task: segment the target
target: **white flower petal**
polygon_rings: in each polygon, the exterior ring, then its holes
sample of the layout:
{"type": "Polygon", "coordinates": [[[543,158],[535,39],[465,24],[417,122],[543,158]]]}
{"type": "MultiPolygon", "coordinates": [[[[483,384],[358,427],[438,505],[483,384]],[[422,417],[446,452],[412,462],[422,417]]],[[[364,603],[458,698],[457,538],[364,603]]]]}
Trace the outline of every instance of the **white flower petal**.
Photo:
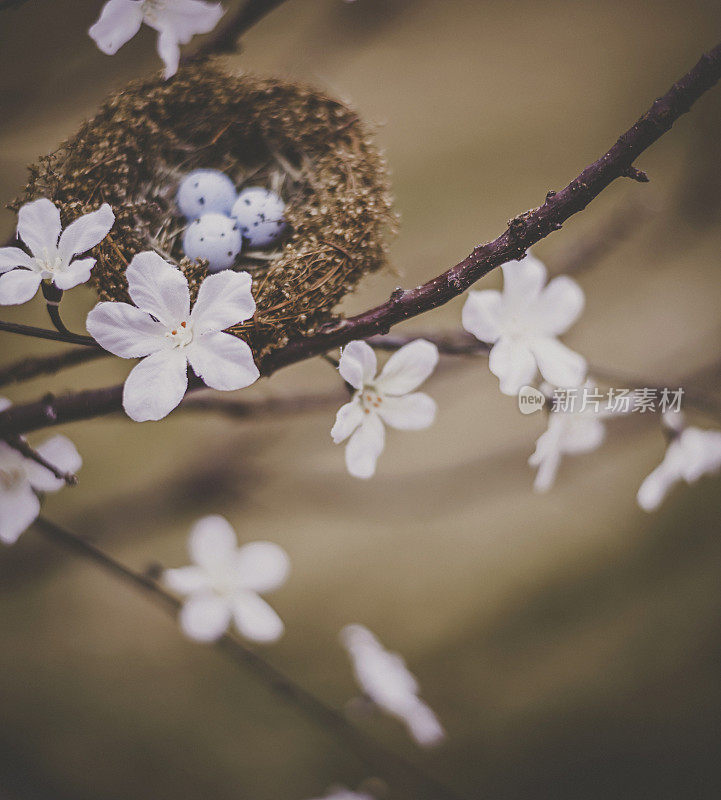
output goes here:
{"type": "Polygon", "coordinates": [[[504,279],[503,292],[503,299],[504,311],[515,313],[526,308],[537,299],[546,281],[547,273],[545,266],[541,261],[529,253],[525,258],[519,261],[513,261],[502,265],[504,279]]]}
{"type": "MultiPolygon", "coordinates": [[[[535,458],[533,464],[529,458],[530,466],[537,466],[538,470],[534,482],[534,490],[540,493],[544,493],[550,490],[554,484],[561,461],[561,455],[559,450],[547,451],[543,456],[535,458]]],[[[537,448],[535,455],[539,452],[537,444],[537,448]]]]}
{"type": "Polygon", "coordinates": [[[485,290],[483,291],[470,291],[462,311],[462,324],[464,329],[481,341],[493,343],[500,337],[502,306],[502,297],[500,292],[495,290],[485,290]]]}
{"type": "Polygon", "coordinates": [[[7,272],[0,276],[0,305],[15,305],[24,303],[32,299],[36,294],[42,279],[40,273],[21,268],[7,272]]]}
{"type": "Polygon", "coordinates": [[[0,397],[0,412],[4,411],[11,407],[12,406],[12,402],[8,399],[3,397],[0,397]]]}
{"type": "Polygon", "coordinates": [[[235,573],[241,585],[254,592],[263,593],[273,591],[279,587],[286,581],[290,568],[290,561],[284,549],[275,543],[263,541],[248,543],[239,548],[235,555],[235,573]]]}
{"type": "Polygon", "coordinates": [[[437,346],[423,339],[418,339],[402,347],[389,358],[376,382],[376,386],[383,394],[394,395],[402,395],[414,390],[428,378],[437,365],[439,356],[437,346]]]}
{"type": "Polygon", "coordinates": [[[682,462],[680,466],[681,475],[689,483],[693,483],[705,474],[716,472],[721,468],[721,431],[704,430],[694,427],[688,427],[681,434],[678,441],[683,453],[682,462]]]}
{"type": "Polygon", "coordinates": [[[90,28],[88,32],[101,51],[108,55],[114,55],[120,47],[132,38],[139,30],[143,21],[142,0],[109,0],[105,4],[98,19],[90,28]]]}
{"type": "MultiPolygon", "coordinates": [[[[45,460],[62,472],[76,473],[82,467],[82,459],[73,442],[63,435],[57,435],[47,440],[35,449],[45,460]]],[[[66,485],[63,480],[55,477],[48,469],[27,458],[25,467],[28,478],[33,488],[38,491],[44,492],[57,491],[66,485]]]]}
{"type": "Polygon", "coordinates": [[[172,591],[184,595],[210,591],[209,579],[207,573],[201,568],[197,566],[186,566],[186,567],[164,570],[162,578],[164,584],[172,591]]]}
{"type": "Polygon", "coordinates": [[[281,637],[284,631],[284,625],[277,613],[261,598],[253,592],[243,592],[237,594],[233,600],[233,618],[238,631],[245,637],[251,640],[262,643],[268,643],[276,641],[281,637]]]}
{"type": "Polygon", "coordinates": [[[548,336],[557,336],[567,331],[579,317],[585,305],[585,297],[583,291],[576,281],[567,276],[559,276],[551,281],[542,291],[535,305],[529,312],[535,321],[537,331],[548,336]]]}
{"type": "Polygon", "coordinates": [[[489,355],[489,370],[500,379],[500,392],[507,395],[513,395],[518,393],[522,386],[530,384],[536,376],[537,369],[536,362],[532,352],[523,340],[514,340],[507,337],[503,337],[494,344],[489,355]]]}
{"type": "Polygon", "coordinates": [[[120,302],[100,302],[89,312],[86,323],[86,327],[91,336],[106,350],[115,355],[124,358],[139,358],[161,350],[166,342],[165,336],[166,330],[162,324],[156,321],[147,313],[129,304],[120,302]]]}
{"type": "Polygon", "coordinates": [[[213,30],[224,13],[224,9],[220,3],[205,2],[201,0],[176,0],[166,5],[157,16],[157,23],[148,19],[148,24],[159,30],[164,29],[171,31],[179,43],[187,44],[194,35],[207,33],[213,30]]]}
{"type": "Polygon", "coordinates": [[[134,256],[126,271],[129,288],[129,295],[137,307],[151,314],[170,328],[177,326],[180,322],[188,320],[190,312],[190,296],[187,280],[181,271],[167,262],[153,251],[145,251],[134,256]]]}
{"type": "Polygon", "coordinates": [[[228,333],[214,332],[196,337],[187,349],[188,360],[195,373],[210,387],[218,390],[229,391],[245,388],[255,382],[261,376],[255,363],[252,352],[246,342],[228,333]]]}
{"type": "Polygon", "coordinates": [[[551,384],[558,387],[576,387],[583,383],[586,375],[587,367],[585,359],[579,354],[573,351],[554,338],[548,337],[539,337],[531,341],[530,345],[543,378],[551,384]]]}
{"type": "Polygon", "coordinates": [[[37,517],[40,511],[40,503],[27,480],[21,480],[9,488],[5,487],[0,483],[0,541],[9,545],[17,541],[19,537],[32,523],[37,517]]]}
{"type": "Polygon", "coordinates": [[[252,279],[248,272],[237,273],[230,270],[226,270],[209,276],[201,284],[191,315],[194,333],[203,333],[224,330],[238,323],[250,319],[255,312],[256,305],[251,292],[252,279]]]}
{"type": "Polygon", "coordinates": [[[664,461],[659,466],[648,475],[642,483],[637,494],[637,502],[642,509],[648,512],[654,511],[660,506],[671,487],[680,479],[680,475],[675,471],[669,469],[664,461]]]}
{"type": "Polygon", "coordinates": [[[428,705],[416,697],[413,702],[409,703],[403,718],[409,733],[416,743],[422,747],[434,747],[442,743],[446,737],[446,733],[436,715],[428,705]]]}
{"type": "Polygon", "coordinates": [[[352,341],[342,349],[339,364],[339,372],[342,378],[354,388],[359,390],[364,385],[370,383],[374,380],[377,370],[377,359],[373,350],[365,341],[352,341]]]}
{"type": "Polygon", "coordinates": [[[123,394],[123,406],[126,412],[133,420],[141,422],[164,418],[180,403],[187,389],[187,359],[180,350],[164,350],[149,355],[133,368],[125,382],[123,394]]]}
{"type": "Polygon", "coordinates": [[[582,418],[573,421],[562,441],[563,452],[570,454],[578,454],[591,452],[600,447],[605,438],[606,432],[605,427],[600,418],[595,418],[589,414],[585,414],[582,418]]]}
{"type": "Polygon", "coordinates": [[[97,245],[105,238],[110,231],[115,221],[114,213],[108,204],[104,203],[98,210],[82,215],[71,223],[62,233],[58,245],[58,252],[65,263],[69,263],[73,255],[81,255],[97,245]]]}
{"type": "Polygon", "coordinates": [[[42,198],[26,204],[21,207],[18,214],[18,234],[35,256],[39,257],[55,253],[61,229],[60,213],[57,207],[47,198],[42,198]]]}
{"type": "Polygon", "coordinates": [[[179,615],[180,626],[185,635],[196,641],[203,642],[212,642],[220,638],[226,631],[231,620],[231,609],[229,603],[219,595],[208,593],[197,593],[189,597],[184,604],[179,615]]]}
{"type": "Polygon", "coordinates": [[[335,444],[337,444],[345,440],[363,422],[363,409],[359,400],[355,398],[349,402],[343,405],[337,412],[335,422],[331,430],[331,435],[335,444]]]}
{"type": "Polygon", "coordinates": [[[157,41],[157,49],[158,53],[165,64],[164,77],[167,80],[177,72],[180,56],[179,43],[174,32],[169,30],[160,30],[157,41]]]}
{"type": "Polygon", "coordinates": [[[53,275],[53,283],[60,289],[67,290],[86,282],[90,279],[91,271],[96,262],[94,258],[87,258],[73,261],[67,268],[53,275]]]}
{"type": "Polygon", "coordinates": [[[214,571],[218,565],[226,565],[236,552],[237,542],[236,533],[228,521],[220,515],[209,515],[198,520],[194,525],[189,536],[188,547],[190,556],[194,563],[207,570],[214,571]]]}
{"type": "Polygon", "coordinates": [[[24,267],[33,270],[37,268],[34,259],[18,247],[2,247],[0,250],[0,274],[17,267],[24,267]]]}
{"type": "Polygon", "coordinates": [[[355,477],[367,479],[373,476],[375,472],[377,459],[384,447],[385,439],[385,432],[383,424],[377,414],[366,414],[362,424],[349,439],[345,452],[346,465],[349,473],[355,477]]]}
{"type": "Polygon", "coordinates": [[[384,396],[376,412],[383,422],[399,430],[423,430],[433,424],[437,410],[437,406],[434,400],[426,394],[418,392],[400,397],[384,396]]]}

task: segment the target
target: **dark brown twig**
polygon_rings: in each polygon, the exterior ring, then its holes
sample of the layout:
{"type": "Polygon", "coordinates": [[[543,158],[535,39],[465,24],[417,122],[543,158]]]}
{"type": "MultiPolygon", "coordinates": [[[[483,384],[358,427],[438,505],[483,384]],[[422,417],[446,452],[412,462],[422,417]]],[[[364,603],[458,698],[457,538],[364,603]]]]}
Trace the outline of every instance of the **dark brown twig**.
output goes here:
{"type": "Polygon", "coordinates": [[[181,56],[180,63],[185,64],[215,55],[236,51],[238,38],[262,18],[284,2],[284,0],[245,0],[235,11],[227,12],[215,28],[204,40],[200,45],[186,55],[181,56]]]}
{"type": "Polygon", "coordinates": [[[0,370],[0,387],[10,384],[29,380],[44,375],[54,374],[65,368],[74,366],[102,358],[111,355],[106,351],[99,348],[83,347],[76,347],[50,356],[26,358],[0,370]]]}
{"type": "Polygon", "coordinates": [[[8,445],[25,457],[37,463],[52,473],[57,478],[64,481],[68,486],[76,486],[78,482],[78,476],[74,473],[61,471],[30,446],[24,438],[19,436],[11,436],[5,439],[8,445]]]}
{"type": "Polygon", "coordinates": [[[0,320],[0,331],[12,333],[25,336],[82,345],[88,347],[99,348],[99,346],[92,337],[57,330],[45,329],[17,323],[12,323],[0,320]]]}
{"type": "MultiPolygon", "coordinates": [[[[459,800],[459,796],[451,789],[410,761],[379,744],[352,725],[342,713],[333,708],[299,685],[230,633],[226,633],[214,644],[215,648],[235,664],[250,671],[271,691],[282,698],[323,730],[333,735],[370,768],[378,771],[405,794],[445,800],[459,800]]],[[[98,566],[127,585],[142,592],[175,618],[181,606],[180,601],[150,575],[137,572],[121,563],[94,544],[41,516],[35,523],[35,527],[47,538],[69,549],[98,566]]]]}
{"type": "MultiPolygon", "coordinates": [[[[688,111],[697,99],[716,84],[721,76],[721,45],[717,45],[663,95],[650,108],[602,157],[587,167],[561,191],[548,193],[544,204],[513,219],[504,233],[492,242],[476,247],[469,256],[439,276],[411,290],[396,289],[387,302],[358,315],[324,327],[314,335],[292,342],[266,356],[260,364],[261,372],[267,376],[281,368],[321,354],[355,340],[387,333],[393,325],[438,307],[457,297],[494,268],[525,255],[527,249],[561,227],[568,218],[581,211],[611,183],[628,171],[634,160],[671,128],[675,121],[688,111]]],[[[116,386],[67,396],[56,401],[54,421],[49,421],[43,405],[36,403],[14,407],[0,414],[0,435],[25,432],[50,424],[89,418],[120,409],[122,387],[116,386]]]]}

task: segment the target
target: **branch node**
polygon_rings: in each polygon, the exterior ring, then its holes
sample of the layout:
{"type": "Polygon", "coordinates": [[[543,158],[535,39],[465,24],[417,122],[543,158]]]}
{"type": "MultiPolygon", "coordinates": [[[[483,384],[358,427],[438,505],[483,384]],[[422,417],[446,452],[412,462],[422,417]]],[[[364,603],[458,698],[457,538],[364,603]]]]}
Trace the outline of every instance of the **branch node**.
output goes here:
{"type": "Polygon", "coordinates": [[[629,165],[621,174],[622,178],[623,177],[629,178],[640,183],[649,183],[649,178],[646,172],[629,165]]]}

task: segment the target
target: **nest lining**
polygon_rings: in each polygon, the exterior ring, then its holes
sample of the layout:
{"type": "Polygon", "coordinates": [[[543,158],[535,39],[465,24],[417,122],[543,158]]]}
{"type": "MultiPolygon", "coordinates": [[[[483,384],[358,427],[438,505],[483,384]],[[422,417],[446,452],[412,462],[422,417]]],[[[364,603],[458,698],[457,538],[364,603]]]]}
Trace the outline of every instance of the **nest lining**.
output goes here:
{"type": "Polygon", "coordinates": [[[63,225],[108,201],[117,217],[110,235],[90,253],[98,260],[91,277],[100,299],[128,301],[125,268],[136,253],[152,248],[181,268],[188,278],[193,297],[206,273],[205,263],[184,258],[181,244],[186,222],[180,215],[174,200],[180,178],[195,168],[216,168],[228,174],[238,189],[257,184],[278,192],[286,203],[287,234],[274,251],[241,253],[236,268],[251,272],[257,308],[254,318],[230,330],[248,340],[257,358],[297,337],[307,335],[332,318],[333,307],[366,275],[386,263],[386,235],[394,224],[385,165],[358,116],[345,105],[307,86],[247,75],[231,76],[212,64],[204,63],[184,68],[168,82],[155,79],[134,82],[107,100],[98,113],[58,150],[32,166],[28,187],[13,206],[47,196],[60,208],[63,225]]]}

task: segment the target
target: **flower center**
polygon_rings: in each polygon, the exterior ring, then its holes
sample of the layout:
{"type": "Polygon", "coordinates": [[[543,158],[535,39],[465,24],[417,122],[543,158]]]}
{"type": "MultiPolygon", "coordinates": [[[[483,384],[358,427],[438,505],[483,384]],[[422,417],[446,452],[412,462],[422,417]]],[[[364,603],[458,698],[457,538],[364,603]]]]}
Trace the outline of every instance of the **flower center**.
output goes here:
{"type": "Polygon", "coordinates": [[[43,274],[43,277],[49,277],[63,269],[64,263],[57,250],[50,250],[46,247],[44,247],[41,255],[35,258],[36,263],[43,274]]]}
{"type": "Polygon", "coordinates": [[[16,488],[21,484],[25,477],[24,471],[18,467],[7,467],[0,468],[0,487],[8,491],[16,488]]]}
{"type": "Polygon", "coordinates": [[[165,8],[167,0],[144,0],[141,7],[142,13],[144,18],[147,23],[156,23],[158,20],[158,16],[165,8]]]}
{"type": "Polygon", "coordinates": [[[166,332],[165,336],[169,341],[171,347],[176,348],[183,348],[188,346],[193,340],[193,335],[192,328],[187,321],[182,321],[178,326],[166,332]]]}
{"type": "Polygon", "coordinates": [[[374,386],[365,386],[359,393],[359,397],[365,414],[369,414],[377,410],[381,405],[384,399],[374,386]]]}

